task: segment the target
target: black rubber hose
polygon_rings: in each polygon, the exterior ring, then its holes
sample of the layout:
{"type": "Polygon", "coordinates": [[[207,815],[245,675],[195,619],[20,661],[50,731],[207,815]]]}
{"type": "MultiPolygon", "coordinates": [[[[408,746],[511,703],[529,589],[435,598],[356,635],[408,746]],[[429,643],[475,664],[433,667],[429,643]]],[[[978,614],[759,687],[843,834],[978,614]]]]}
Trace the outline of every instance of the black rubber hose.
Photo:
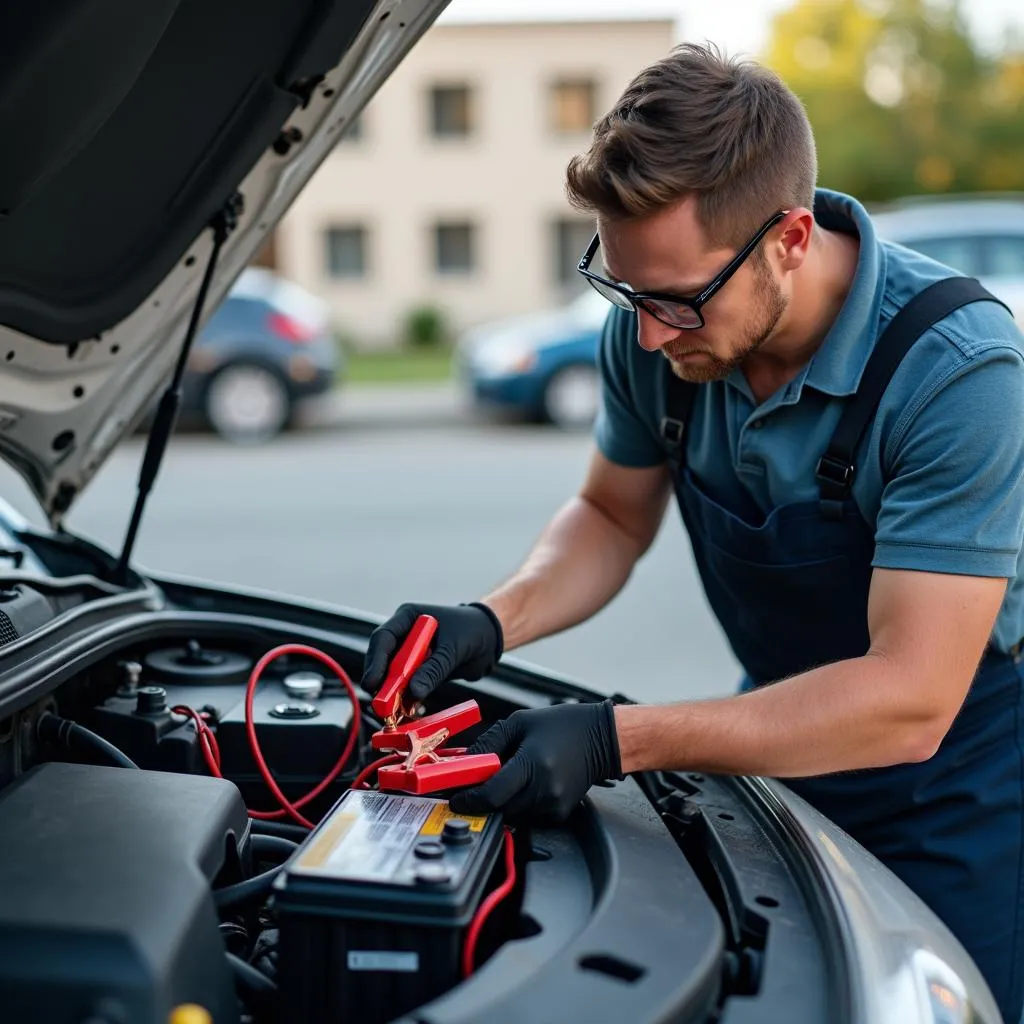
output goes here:
{"type": "Polygon", "coordinates": [[[261,835],[278,837],[291,840],[300,844],[310,833],[306,827],[293,823],[253,819],[251,823],[251,830],[254,836],[261,835]]]}
{"type": "Polygon", "coordinates": [[[91,753],[103,755],[111,765],[138,770],[139,766],[121,751],[102,737],[82,726],[69,720],[63,719],[52,713],[44,713],[39,719],[37,729],[40,740],[53,742],[63,747],[70,752],[75,752],[76,747],[86,747],[91,753]]]}
{"type": "Polygon", "coordinates": [[[262,873],[235,884],[214,890],[214,900],[218,910],[235,910],[254,902],[261,902],[269,896],[276,876],[280,873],[283,863],[299,848],[297,844],[281,837],[260,835],[253,835],[250,840],[252,853],[255,860],[275,862],[275,866],[262,873]]]}
{"type": "Polygon", "coordinates": [[[278,999],[278,989],[276,983],[251,965],[234,954],[226,953],[228,961],[233,969],[237,993],[249,1010],[253,1012],[255,1019],[261,1021],[271,1021],[276,1019],[278,999]]]}
{"type": "Polygon", "coordinates": [[[299,848],[297,843],[280,837],[261,835],[253,835],[250,840],[253,859],[257,861],[271,861],[275,866],[268,870],[238,883],[214,890],[215,905],[222,910],[234,910],[255,901],[262,901],[270,894],[274,881],[284,862],[299,848]]]}
{"type": "Polygon", "coordinates": [[[267,871],[235,884],[214,890],[213,895],[216,907],[221,911],[238,909],[254,902],[261,902],[269,896],[275,879],[282,869],[282,865],[277,865],[267,871]]]}
{"type": "Polygon", "coordinates": [[[299,848],[299,844],[289,839],[275,836],[255,834],[251,837],[250,842],[254,859],[268,861],[277,864],[283,863],[299,848]]]}

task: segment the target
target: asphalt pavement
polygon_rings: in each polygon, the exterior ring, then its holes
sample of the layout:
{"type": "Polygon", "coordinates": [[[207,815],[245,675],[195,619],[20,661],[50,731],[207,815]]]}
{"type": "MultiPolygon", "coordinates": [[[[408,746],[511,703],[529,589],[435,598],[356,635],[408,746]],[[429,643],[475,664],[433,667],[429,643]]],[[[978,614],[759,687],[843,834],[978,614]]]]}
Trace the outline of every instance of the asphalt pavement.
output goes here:
{"type": "MultiPolygon", "coordinates": [[[[311,426],[254,449],[237,448],[206,435],[175,436],[148,504],[134,559],[139,567],[250,585],[385,615],[403,601],[455,602],[475,599],[514,570],[552,514],[580,483],[590,449],[590,437],[544,427],[498,423],[475,416],[449,386],[353,388],[333,397],[307,418],[311,426]]],[[[600,690],[617,690],[649,702],[720,695],[733,689],[740,673],[705,603],[686,539],[673,506],[653,547],[613,603],[585,624],[517,650],[514,656],[559,671],[600,690]]],[[[139,438],[122,444],[70,514],[68,528],[118,550],[130,512],[142,448],[139,438]]],[[[0,492],[33,521],[41,520],[24,485],[3,467],[0,492]]]]}

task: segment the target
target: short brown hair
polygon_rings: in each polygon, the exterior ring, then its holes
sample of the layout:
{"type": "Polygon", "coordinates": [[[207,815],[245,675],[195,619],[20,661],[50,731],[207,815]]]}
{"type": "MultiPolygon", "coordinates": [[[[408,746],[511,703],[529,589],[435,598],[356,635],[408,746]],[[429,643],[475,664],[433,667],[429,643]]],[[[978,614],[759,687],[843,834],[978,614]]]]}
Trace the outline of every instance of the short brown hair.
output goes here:
{"type": "Polygon", "coordinates": [[[696,193],[698,216],[713,245],[741,246],[774,211],[800,206],[812,208],[817,165],[813,132],[801,102],[774,72],[756,63],[728,58],[715,47],[687,43],[677,46],[667,56],[641,71],[626,89],[612,110],[596,122],[592,144],[585,154],[574,157],[568,165],[566,189],[570,203],[578,209],[616,219],[641,217],[696,193]]]}

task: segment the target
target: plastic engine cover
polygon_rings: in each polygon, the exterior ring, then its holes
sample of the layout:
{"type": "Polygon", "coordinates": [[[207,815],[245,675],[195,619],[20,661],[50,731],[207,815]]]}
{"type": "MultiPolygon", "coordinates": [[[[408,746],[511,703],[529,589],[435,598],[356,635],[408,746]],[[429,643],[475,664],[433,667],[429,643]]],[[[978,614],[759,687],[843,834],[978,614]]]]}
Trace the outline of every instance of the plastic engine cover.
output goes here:
{"type": "Polygon", "coordinates": [[[173,1007],[192,1002],[207,1008],[216,1023],[239,1021],[238,1009],[209,886],[226,859],[232,834],[240,847],[247,840],[248,820],[240,794],[232,784],[218,779],[87,765],[47,763],[26,773],[0,795],[0,1016],[8,1024],[82,1024],[86,1021],[129,1021],[133,1024],[166,1024],[173,1007]]]}

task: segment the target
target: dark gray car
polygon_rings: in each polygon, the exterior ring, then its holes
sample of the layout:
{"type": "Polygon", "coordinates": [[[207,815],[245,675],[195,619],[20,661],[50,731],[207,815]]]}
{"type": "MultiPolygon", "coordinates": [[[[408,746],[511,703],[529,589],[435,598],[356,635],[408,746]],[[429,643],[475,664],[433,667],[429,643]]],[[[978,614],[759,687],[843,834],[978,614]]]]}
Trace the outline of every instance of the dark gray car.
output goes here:
{"type": "Polygon", "coordinates": [[[345,366],[341,349],[331,331],[329,305],[311,293],[264,267],[248,267],[199,333],[191,351],[183,381],[183,415],[188,422],[200,422],[230,441],[245,443],[267,441],[289,425],[303,400],[327,393],[339,383],[345,366]]]}

